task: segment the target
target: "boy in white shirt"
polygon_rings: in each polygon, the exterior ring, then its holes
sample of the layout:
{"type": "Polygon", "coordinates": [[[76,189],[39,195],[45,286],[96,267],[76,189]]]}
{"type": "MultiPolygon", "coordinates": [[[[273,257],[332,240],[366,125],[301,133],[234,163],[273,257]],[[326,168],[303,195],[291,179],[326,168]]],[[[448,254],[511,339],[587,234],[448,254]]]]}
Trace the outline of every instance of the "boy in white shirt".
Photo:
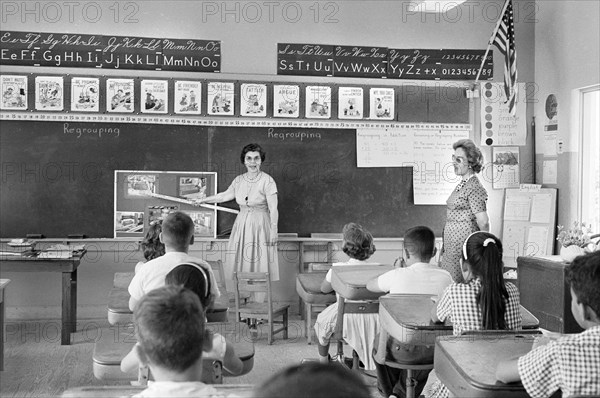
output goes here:
{"type": "MultiPolygon", "coordinates": [[[[437,250],[435,246],[435,236],[432,230],[425,226],[417,226],[406,231],[404,238],[404,256],[401,267],[387,272],[367,282],[367,289],[371,291],[395,294],[428,294],[434,296],[439,296],[447,286],[453,282],[451,275],[446,271],[440,268],[435,264],[430,264],[431,259],[435,256],[437,250]]],[[[376,364],[379,384],[382,391],[387,397],[406,397],[406,371],[379,364],[376,364]]],[[[419,395],[423,389],[430,371],[413,371],[413,377],[418,383],[415,389],[415,396],[419,395]]],[[[386,356],[393,360],[394,355],[398,350],[393,348],[402,344],[392,339],[386,344],[388,348],[386,356]]]]}
{"type": "Polygon", "coordinates": [[[160,240],[165,246],[165,254],[149,261],[142,266],[135,274],[128,288],[130,296],[129,305],[130,310],[134,311],[136,303],[147,293],[152,290],[165,285],[165,276],[178,265],[186,263],[194,263],[200,265],[208,274],[210,279],[211,293],[213,300],[220,296],[217,282],[210,265],[201,259],[188,255],[189,246],[194,243],[194,222],[187,214],[178,211],[169,214],[162,222],[162,231],[160,234],[160,240]]]}

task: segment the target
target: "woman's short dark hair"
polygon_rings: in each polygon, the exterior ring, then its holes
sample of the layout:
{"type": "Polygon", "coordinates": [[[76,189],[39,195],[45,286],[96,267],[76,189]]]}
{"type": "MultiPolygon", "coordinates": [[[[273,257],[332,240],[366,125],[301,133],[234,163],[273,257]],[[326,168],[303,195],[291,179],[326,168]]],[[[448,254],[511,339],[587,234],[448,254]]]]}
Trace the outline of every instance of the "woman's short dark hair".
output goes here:
{"type": "Polygon", "coordinates": [[[259,153],[261,157],[261,162],[264,162],[266,158],[266,153],[259,144],[253,143],[249,143],[251,144],[246,145],[242,150],[240,158],[242,164],[246,163],[245,162],[245,155],[249,152],[259,152],[259,153]]]}
{"type": "Polygon", "coordinates": [[[360,260],[367,260],[375,251],[375,247],[371,233],[360,225],[355,223],[347,223],[343,229],[343,237],[344,241],[342,249],[345,254],[352,258],[360,260]]]}
{"type": "Polygon", "coordinates": [[[484,161],[483,156],[479,148],[475,144],[472,140],[468,139],[462,139],[453,143],[453,149],[462,148],[465,152],[467,156],[467,160],[472,169],[475,173],[479,173],[483,168],[483,163],[484,161]]]}

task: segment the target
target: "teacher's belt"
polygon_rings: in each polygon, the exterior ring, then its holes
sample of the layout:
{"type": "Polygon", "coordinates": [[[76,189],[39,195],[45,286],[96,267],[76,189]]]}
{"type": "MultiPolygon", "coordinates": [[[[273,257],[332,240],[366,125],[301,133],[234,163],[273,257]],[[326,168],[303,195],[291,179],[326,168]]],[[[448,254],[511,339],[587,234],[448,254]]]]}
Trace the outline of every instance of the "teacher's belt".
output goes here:
{"type": "Polygon", "coordinates": [[[268,207],[260,207],[244,206],[240,206],[240,212],[243,213],[248,213],[259,212],[268,213],[268,207]]]}

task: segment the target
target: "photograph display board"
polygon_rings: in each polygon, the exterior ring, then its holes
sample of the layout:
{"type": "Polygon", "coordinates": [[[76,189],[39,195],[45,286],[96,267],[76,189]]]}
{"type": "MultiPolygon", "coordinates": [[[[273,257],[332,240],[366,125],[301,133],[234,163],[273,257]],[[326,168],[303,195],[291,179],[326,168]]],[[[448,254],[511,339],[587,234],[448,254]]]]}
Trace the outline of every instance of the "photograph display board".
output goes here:
{"type": "Polygon", "coordinates": [[[194,220],[196,237],[216,237],[216,209],[195,206],[191,201],[216,194],[217,177],[215,172],[140,171],[128,170],[115,170],[114,189],[114,237],[137,237],[144,236],[149,226],[161,221],[170,213],[176,211],[183,211],[194,220]]]}

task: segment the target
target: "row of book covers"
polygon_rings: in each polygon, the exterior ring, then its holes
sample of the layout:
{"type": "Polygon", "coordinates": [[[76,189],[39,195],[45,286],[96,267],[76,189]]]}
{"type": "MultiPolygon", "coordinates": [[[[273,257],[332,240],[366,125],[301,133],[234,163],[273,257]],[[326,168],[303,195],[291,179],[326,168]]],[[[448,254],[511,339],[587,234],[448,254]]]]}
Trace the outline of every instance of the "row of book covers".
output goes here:
{"type": "MultiPolygon", "coordinates": [[[[107,78],[102,93],[100,77],[70,77],[70,112],[100,112],[100,105],[103,101],[107,113],[134,113],[136,100],[139,104],[138,110],[142,113],[167,114],[170,106],[169,101],[173,101],[172,108],[174,113],[184,115],[209,115],[236,116],[235,108],[236,82],[207,82],[188,80],[175,80],[170,94],[168,80],[140,80],[139,98],[135,98],[134,78],[107,78]],[[202,89],[206,89],[206,103],[202,101],[202,89]]],[[[239,89],[239,115],[251,117],[267,117],[267,107],[272,105],[272,117],[297,118],[301,116],[301,101],[304,101],[304,118],[327,119],[332,117],[332,87],[306,85],[304,89],[294,84],[272,84],[272,94],[269,85],[253,83],[241,83],[239,89]],[[266,101],[272,95],[272,102],[266,101]]],[[[393,120],[395,115],[395,101],[394,87],[368,88],[368,93],[361,87],[337,87],[337,119],[393,120]],[[368,115],[364,114],[364,103],[367,93],[369,102],[368,115]]],[[[66,111],[65,83],[63,76],[34,76],[35,111],[66,111]]],[[[28,76],[0,75],[2,98],[0,109],[5,110],[22,111],[30,109],[28,76]]]]}

